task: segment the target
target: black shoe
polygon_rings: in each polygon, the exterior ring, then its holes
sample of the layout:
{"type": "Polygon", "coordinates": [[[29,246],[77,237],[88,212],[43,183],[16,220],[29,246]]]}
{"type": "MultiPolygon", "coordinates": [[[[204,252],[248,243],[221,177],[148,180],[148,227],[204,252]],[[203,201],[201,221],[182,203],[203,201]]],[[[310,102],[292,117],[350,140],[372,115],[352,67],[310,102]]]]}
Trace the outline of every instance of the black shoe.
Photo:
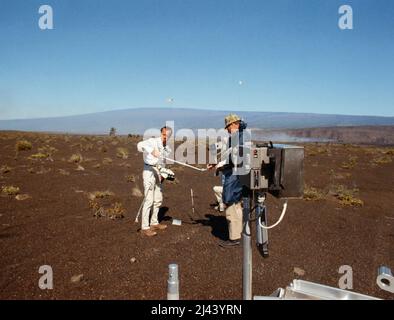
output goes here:
{"type": "Polygon", "coordinates": [[[228,247],[232,247],[240,245],[240,239],[236,239],[238,240],[233,240],[221,241],[219,242],[219,246],[226,248],[228,247]]]}

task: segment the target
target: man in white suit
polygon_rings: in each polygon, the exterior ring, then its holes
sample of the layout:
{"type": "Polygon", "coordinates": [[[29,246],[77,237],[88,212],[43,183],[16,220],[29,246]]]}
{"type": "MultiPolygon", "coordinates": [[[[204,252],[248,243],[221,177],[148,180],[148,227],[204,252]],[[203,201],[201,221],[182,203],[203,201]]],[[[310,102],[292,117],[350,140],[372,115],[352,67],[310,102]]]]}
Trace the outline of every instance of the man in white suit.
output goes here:
{"type": "Polygon", "coordinates": [[[137,148],[139,152],[143,152],[144,165],[143,174],[144,194],[145,198],[142,210],[142,217],[141,232],[145,235],[150,237],[157,235],[157,230],[163,230],[167,228],[167,226],[163,224],[159,224],[158,217],[158,213],[163,200],[162,191],[162,183],[163,179],[160,174],[159,170],[159,166],[164,167],[165,163],[162,158],[168,157],[171,151],[167,144],[167,142],[172,133],[172,129],[168,127],[161,128],[161,133],[160,137],[147,139],[138,143],[137,148]],[[152,212],[151,218],[149,217],[152,212]]]}

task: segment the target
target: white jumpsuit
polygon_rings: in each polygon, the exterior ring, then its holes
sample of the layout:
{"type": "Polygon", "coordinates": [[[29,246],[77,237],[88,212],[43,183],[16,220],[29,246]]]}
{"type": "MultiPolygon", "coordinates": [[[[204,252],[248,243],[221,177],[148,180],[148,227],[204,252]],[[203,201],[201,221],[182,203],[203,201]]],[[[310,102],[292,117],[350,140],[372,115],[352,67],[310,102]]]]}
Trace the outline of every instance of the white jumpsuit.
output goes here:
{"type": "Polygon", "coordinates": [[[152,153],[154,149],[157,149],[163,157],[168,157],[171,151],[168,146],[164,148],[161,138],[157,138],[152,138],[139,142],[137,146],[139,152],[143,152],[144,164],[143,176],[144,194],[145,199],[142,210],[142,222],[141,229],[146,230],[150,228],[150,225],[156,225],[159,223],[158,218],[158,213],[163,200],[161,178],[156,165],[165,166],[162,160],[153,156],[152,153]],[[151,212],[152,214],[150,219],[151,212]]]}

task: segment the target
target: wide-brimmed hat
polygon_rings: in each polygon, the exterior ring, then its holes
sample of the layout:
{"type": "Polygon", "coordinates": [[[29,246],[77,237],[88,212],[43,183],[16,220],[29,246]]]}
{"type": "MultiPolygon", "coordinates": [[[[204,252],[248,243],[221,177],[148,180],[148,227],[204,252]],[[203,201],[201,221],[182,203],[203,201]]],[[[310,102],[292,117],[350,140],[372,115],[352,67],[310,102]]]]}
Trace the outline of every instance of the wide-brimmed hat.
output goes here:
{"type": "Polygon", "coordinates": [[[230,125],[235,122],[241,121],[241,119],[238,115],[234,114],[230,114],[225,117],[225,129],[230,125]]]}

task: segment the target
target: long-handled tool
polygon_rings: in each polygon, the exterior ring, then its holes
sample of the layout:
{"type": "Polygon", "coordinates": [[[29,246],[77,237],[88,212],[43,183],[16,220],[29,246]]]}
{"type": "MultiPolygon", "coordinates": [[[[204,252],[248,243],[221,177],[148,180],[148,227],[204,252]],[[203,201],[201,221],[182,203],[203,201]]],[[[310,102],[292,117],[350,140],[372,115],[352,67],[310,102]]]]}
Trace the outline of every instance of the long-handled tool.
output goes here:
{"type": "Polygon", "coordinates": [[[145,201],[145,197],[144,197],[137,213],[136,220],[135,218],[135,223],[138,223],[139,215],[140,217],[141,210],[143,206],[145,201]]]}
{"type": "Polygon", "coordinates": [[[141,211],[145,202],[146,197],[148,192],[150,191],[152,186],[150,184],[149,188],[147,188],[145,192],[144,197],[137,213],[136,220],[135,218],[135,223],[138,223],[138,220],[141,213],[141,211]]]}
{"type": "Polygon", "coordinates": [[[190,189],[191,199],[191,203],[192,215],[188,214],[189,218],[191,219],[191,223],[194,224],[196,224],[197,223],[194,218],[195,216],[194,198],[194,193],[192,188],[190,189]]]}
{"type": "Polygon", "coordinates": [[[193,217],[195,212],[194,205],[194,198],[193,189],[191,189],[191,197],[192,211],[193,217]]]}
{"type": "Polygon", "coordinates": [[[165,157],[162,158],[168,161],[171,161],[178,164],[188,167],[195,170],[203,172],[209,170],[205,168],[199,168],[182,162],[172,159],[165,157]]]}

